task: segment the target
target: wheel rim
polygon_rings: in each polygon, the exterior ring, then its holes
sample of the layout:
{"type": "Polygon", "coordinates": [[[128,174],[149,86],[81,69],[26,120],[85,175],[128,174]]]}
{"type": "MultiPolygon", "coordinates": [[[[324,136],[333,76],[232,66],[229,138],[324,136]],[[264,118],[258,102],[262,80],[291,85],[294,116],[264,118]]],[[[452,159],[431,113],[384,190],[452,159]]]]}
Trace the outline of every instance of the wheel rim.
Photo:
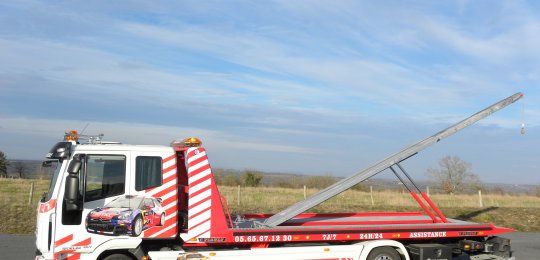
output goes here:
{"type": "Polygon", "coordinates": [[[390,256],[385,254],[381,254],[377,256],[376,255],[375,260],[395,260],[390,256]]]}
{"type": "Polygon", "coordinates": [[[142,231],[142,221],[138,218],[135,223],[133,233],[134,231],[134,234],[138,236],[142,231]]]}

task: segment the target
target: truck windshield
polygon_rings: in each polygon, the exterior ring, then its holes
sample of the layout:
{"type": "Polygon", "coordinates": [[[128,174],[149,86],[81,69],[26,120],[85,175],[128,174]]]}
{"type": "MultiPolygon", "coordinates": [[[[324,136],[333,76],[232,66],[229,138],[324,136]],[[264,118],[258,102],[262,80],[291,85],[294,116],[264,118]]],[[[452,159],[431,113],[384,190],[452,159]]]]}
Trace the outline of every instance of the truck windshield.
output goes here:
{"type": "Polygon", "coordinates": [[[55,161],[48,161],[48,166],[45,167],[50,167],[51,171],[43,170],[47,172],[53,171],[53,173],[49,187],[48,191],[47,192],[44,196],[42,200],[42,202],[46,202],[50,200],[52,198],[53,192],[56,186],[56,183],[60,174],[63,163],[62,164],[57,160],[53,160],[55,161]]]}

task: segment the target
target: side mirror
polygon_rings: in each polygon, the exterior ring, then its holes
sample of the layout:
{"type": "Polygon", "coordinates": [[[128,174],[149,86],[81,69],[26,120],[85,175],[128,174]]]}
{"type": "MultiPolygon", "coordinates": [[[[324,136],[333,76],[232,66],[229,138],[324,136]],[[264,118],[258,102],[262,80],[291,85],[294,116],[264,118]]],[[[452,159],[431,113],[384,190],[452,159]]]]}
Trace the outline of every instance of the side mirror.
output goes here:
{"type": "Polygon", "coordinates": [[[80,157],[78,156],[74,156],[73,160],[70,163],[68,167],[67,172],[70,174],[78,174],[79,171],[81,167],[82,163],[82,161],[80,157]]]}
{"type": "Polygon", "coordinates": [[[79,183],[79,177],[73,174],[69,174],[66,178],[65,191],[64,197],[66,210],[69,211],[73,211],[80,210],[79,195],[79,189],[78,191],[79,183]]]}
{"type": "Polygon", "coordinates": [[[79,178],[78,173],[82,165],[82,161],[79,156],[75,156],[68,166],[67,173],[68,171],[68,176],[66,177],[64,198],[66,210],[69,211],[73,211],[80,210],[81,206],[79,194],[79,178]]]}
{"type": "Polygon", "coordinates": [[[54,164],[53,163],[57,162],[57,160],[46,160],[48,161],[43,161],[42,163],[42,167],[50,167],[54,164]]]}

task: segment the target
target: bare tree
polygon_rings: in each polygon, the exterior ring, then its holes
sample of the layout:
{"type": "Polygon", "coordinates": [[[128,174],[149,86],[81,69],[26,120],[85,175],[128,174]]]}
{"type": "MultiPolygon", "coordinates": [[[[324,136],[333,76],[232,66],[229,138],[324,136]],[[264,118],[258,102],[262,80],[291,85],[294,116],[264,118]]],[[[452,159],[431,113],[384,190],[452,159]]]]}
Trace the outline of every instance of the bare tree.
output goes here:
{"type": "Polygon", "coordinates": [[[427,176],[435,179],[439,186],[447,193],[451,194],[462,191],[469,187],[475,187],[479,186],[480,181],[477,175],[471,172],[471,164],[467,162],[462,160],[456,156],[446,156],[439,161],[440,169],[429,168],[426,173],[427,176]]]}
{"type": "Polygon", "coordinates": [[[1,150],[0,152],[0,177],[7,177],[7,167],[9,164],[9,163],[5,155],[1,150]]]}
{"type": "Polygon", "coordinates": [[[27,166],[24,162],[18,161],[14,163],[15,172],[17,173],[19,178],[23,178],[23,176],[26,172],[27,170],[27,166]]]}

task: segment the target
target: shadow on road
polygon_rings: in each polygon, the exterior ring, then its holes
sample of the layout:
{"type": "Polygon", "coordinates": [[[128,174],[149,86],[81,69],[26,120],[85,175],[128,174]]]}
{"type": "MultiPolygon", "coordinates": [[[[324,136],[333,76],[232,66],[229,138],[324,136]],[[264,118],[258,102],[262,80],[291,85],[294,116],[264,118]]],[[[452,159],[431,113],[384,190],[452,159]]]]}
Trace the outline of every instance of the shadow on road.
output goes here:
{"type": "Polygon", "coordinates": [[[484,213],[498,209],[500,207],[489,207],[487,208],[471,212],[466,214],[462,214],[456,217],[457,219],[465,221],[471,220],[473,218],[483,213],[484,213]]]}

